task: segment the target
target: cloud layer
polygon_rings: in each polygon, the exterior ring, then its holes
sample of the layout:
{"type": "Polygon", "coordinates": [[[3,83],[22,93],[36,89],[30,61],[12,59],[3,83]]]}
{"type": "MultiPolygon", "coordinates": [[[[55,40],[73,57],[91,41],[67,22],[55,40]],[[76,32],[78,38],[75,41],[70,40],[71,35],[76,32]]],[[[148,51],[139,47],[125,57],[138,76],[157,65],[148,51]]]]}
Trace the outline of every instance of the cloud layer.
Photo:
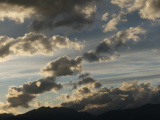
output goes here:
{"type": "Polygon", "coordinates": [[[70,99],[65,101],[60,104],[60,106],[65,107],[73,108],[73,109],[81,111],[85,111],[90,112],[95,114],[99,114],[105,112],[109,110],[120,109],[133,108],[149,103],[160,103],[159,101],[160,99],[160,91],[159,86],[157,87],[152,86],[151,84],[147,83],[138,84],[137,80],[132,82],[126,82],[122,85],[118,87],[114,87],[108,88],[104,87],[97,90],[93,90],[85,88],[78,90],[80,92],[74,92],[70,98],[72,99],[70,99]]]}

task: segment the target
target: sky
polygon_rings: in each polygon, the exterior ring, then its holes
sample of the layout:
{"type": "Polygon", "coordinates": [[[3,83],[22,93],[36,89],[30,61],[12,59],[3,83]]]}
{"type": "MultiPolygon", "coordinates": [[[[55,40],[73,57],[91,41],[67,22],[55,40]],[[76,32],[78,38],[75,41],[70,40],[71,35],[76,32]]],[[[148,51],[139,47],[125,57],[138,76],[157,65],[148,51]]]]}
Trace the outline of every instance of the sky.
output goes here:
{"type": "Polygon", "coordinates": [[[96,114],[100,114],[110,110],[132,108],[138,107],[148,103],[160,103],[160,72],[160,48],[159,50],[160,42],[160,0],[72,0],[36,0],[32,1],[28,0],[0,0],[0,89],[0,113],[7,113],[20,114],[42,106],[51,107],[65,107],[72,108],[78,111],[84,111],[96,114]]]}

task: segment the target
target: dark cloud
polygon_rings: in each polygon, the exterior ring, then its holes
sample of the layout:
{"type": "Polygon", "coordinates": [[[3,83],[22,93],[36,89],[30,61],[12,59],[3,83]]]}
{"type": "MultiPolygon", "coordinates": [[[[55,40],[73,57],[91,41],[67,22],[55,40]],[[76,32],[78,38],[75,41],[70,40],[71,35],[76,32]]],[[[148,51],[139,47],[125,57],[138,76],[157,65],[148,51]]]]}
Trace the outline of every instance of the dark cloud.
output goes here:
{"type": "Polygon", "coordinates": [[[103,85],[97,81],[92,84],[93,88],[99,88],[103,85]]]}
{"type": "Polygon", "coordinates": [[[62,85],[59,83],[57,83],[55,82],[56,78],[50,77],[45,77],[47,78],[43,78],[36,81],[30,82],[29,82],[23,85],[23,92],[30,94],[39,94],[49,91],[57,91],[61,89],[62,89],[62,85]]]}
{"type": "Polygon", "coordinates": [[[93,78],[89,76],[87,76],[87,77],[80,81],[79,80],[79,85],[87,84],[94,83],[96,80],[93,78]]]}
{"type": "Polygon", "coordinates": [[[96,55],[97,54],[100,55],[98,54],[108,53],[112,53],[111,45],[111,41],[108,39],[103,40],[105,41],[100,42],[100,43],[97,47],[95,53],[96,51],[96,55]]]}
{"type": "Polygon", "coordinates": [[[98,46],[97,46],[95,51],[92,51],[92,50],[83,54],[83,59],[89,62],[99,62],[103,61],[106,62],[114,60],[115,58],[119,56],[118,52],[118,48],[119,48],[127,44],[128,41],[131,40],[135,42],[136,42],[140,39],[140,35],[146,34],[145,33],[146,31],[140,27],[139,26],[137,27],[130,27],[130,28],[123,31],[120,31],[118,32],[110,38],[106,38],[101,42],[100,42],[98,46]]]}
{"type": "Polygon", "coordinates": [[[91,73],[87,72],[85,73],[84,73],[80,75],[79,74],[79,79],[82,79],[90,75],[90,74],[91,73]]]}
{"type": "Polygon", "coordinates": [[[99,114],[105,112],[109,110],[120,109],[134,108],[149,103],[158,104],[160,100],[160,91],[159,87],[155,87],[148,83],[145,83],[139,84],[135,81],[133,82],[127,82],[122,85],[118,87],[105,88],[101,88],[88,94],[83,94],[83,96],[75,93],[74,92],[71,98],[71,99],[61,103],[60,106],[72,108],[76,110],[83,111],[87,111],[95,114],[99,114]]]}
{"type": "Polygon", "coordinates": [[[9,105],[9,107],[17,107],[19,106],[24,107],[26,108],[30,106],[27,104],[36,98],[36,95],[41,94],[45,92],[53,91],[57,91],[63,88],[63,87],[60,83],[56,83],[55,81],[56,79],[52,77],[45,77],[47,78],[43,78],[36,81],[26,83],[21,87],[12,87],[10,88],[7,96],[8,96],[7,101],[9,105]]]}
{"type": "Polygon", "coordinates": [[[77,90],[78,93],[83,95],[86,94],[90,93],[92,91],[87,87],[83,87],[77,90]]]}
{"type": "Polygon", "coordinates": [[[83,54],[83,59],[90,62],[95,62],[99,61],[99,59],[97,55],[96,55],[94,51],[91,50],[91,51],[84,53],[83,54]]]}
{"type": "Polygon", "coordinates": [[[31,82],[25,83],[23,86],[19,87],[12,87],[10,88],[8,93],[7,98],[8,107],[19,107],[17,106],[25,107],[29,107],[29,105],[28,103],[35,99],[39,93],[40,94],[47,92],[54,91],[56,91],[55,92],[62,89],[63,87],[61,84],[56,82],[56,77],[62,76],[71,75],[78,73],[79,73],[83,70],[82,69],[81,65],[82,59],[81,57],[77,57],[74,61],[74,59],[70,59],[66,56],[59,58],[56,60],[52,62],[48,63],[49,64],[40,71],[46,75],[44,78],[31,82]]]}
{"type": "Polygon", "coordinates": [[[62,57],[61,57],[54,61],[47,64],[47,66],[45,66],[42,70],[41,68],[41,73],[43,73],[47,76],[55,76],[59,77],[60,76],[73,75],[79,73],[81,73],[82,69],[81,63],[82,61],[82,57],[78,57],[75,59],[70,59],[66,56],[62,57]]]}
{"type": "Polygon", "coordinates": [[[0,59],[3,60],[11,56],[16,55],[31,55],[38,54],[49,55],[53,55],[57,48],[66,48],[70,49],[72,48],[78,50],[79,50],[83,47],[77,42],[73,42],[71,41],[66,37],[61,36],[57,35],[50,37],[45,36],[44,34],[36,33],[31,32],[31,33],[26,34],[22,37],[19,37],[15,39],[14,38],[10,38],[6,36],[0,36],[0,59]]]}
{"type": "Polygon", "coordinates": [[[65,99],[63,100],[67,100],[71,97],[67,94],[65,94],[59,97],[56,98],[61,100],[65,99]]]}
{"type": "Polygon", "coordinates": [[[77,83],[80,85],[90,85],[91,88],[100,88],[102,86],[101,83],[100,84],[98,80],[96,80],[90,76],[88,76],[86,77],[77,83]]]}
{"type": "Polygon", "coordinates": [[[111,0],[111,3],[116,5],[120,7],[121,9],[127,13],[130,13],[134,11],[139,11],[140,17],[146,19],[152,20],[155,21],[159,21],[160,17],[160,0],[140,0],[142,1],[134,0],[111,0]]]}
{"type": "Polygon", "coordinates": [[[6,107],[15,107],[22,106],[20,107],[28,108],[29,106],[29,104],[28,103],[36,98],[36,96],[31,94],[23,93],[22,90],[24,88],[11,87],[8,92],[7,99],[8,106],[6,107]]]}
{"type": "Polygon", "coordinates": [[[116,34],[112,36],[112,40],[114,41],[115,47],[117,49],[120,47],[124,46],[127,42],[127,41],[132,40],[135,42],[136,42],[141,38],[138,36],[145,34],[146,31],[140,27],[139,26],[137,27],[130,27],[130,28],[123,31],[120,31],[116,34]]]}
{"type": "MultiPolygon", "coordinates": [[[[29,1],[27,0],[1,0],[0,3],[0,5],[6,4],[8,8],[8,12],[10,10],[9,6],[13,6],[13,7],[17,6],[17,7],[14,11],[16,12],[15,15],[18,19],[19,18],[22,22],[24,18],[32,17],[33,19],[32,23],[30,24],[30,28],[35,31],[50,30],[52,30],[57,27],[70,27],[74,29],[80,30],[83,27],[87,25],[91,25],[92,24],[94,20],[94,16],[96,11],[96,0],[81,0],[83,1],[75,0],[44,0],[46,1],[40,0],[29,1]],[[23,8],[27,11],[24,11],[23,9],[22,19],[21,17],[17,15],[20,8],[23,8]],[[26,16],[23,15],[25,15],[24,13],[26,12],[26,16]]],[[[10,18],[14,20],[15,19],[11,16],[1,16],[10,18]]]]}
{"type": "Polygon", "coordinates": [[[77,85],[74,83],[72,90],[76,90],[77,89],[77,85]]]}

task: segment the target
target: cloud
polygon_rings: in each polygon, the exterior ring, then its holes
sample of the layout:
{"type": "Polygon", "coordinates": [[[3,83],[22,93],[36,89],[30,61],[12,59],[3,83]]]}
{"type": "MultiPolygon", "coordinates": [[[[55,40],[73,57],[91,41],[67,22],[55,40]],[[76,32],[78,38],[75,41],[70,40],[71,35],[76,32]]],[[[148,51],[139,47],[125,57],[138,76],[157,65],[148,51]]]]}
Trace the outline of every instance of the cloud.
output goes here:
{"type": "Polygon", "coordinates": [[[120,7],[122,9],[127,13],[129,13],[137,10],[138,12],[139,10],[140,17],[146,19],[152,20],[155,21],[159,21],[160,15],[160,0],[140,0],[142,1],[136,0],[111,0],[111,3],[116,5],[120,7]]]}
{"type": "Polygon", "coordinates": [[[84,73],[80,75],[79,74],[79,79],[82,79],[90,75],[90,74],[91,73],[87,72],[85,73],[84,73]]]}
{"type": "Polygon", "coordinates": [[[106,21],[108,20],[109,13],[105,13],[105,15],[104,13],[102,17],[101,20],[106,21]]]}
{"type": "MultiPolygon", "coordinates": [[[[118,15],[118,16],[112,18],[107,24],[103,25],[104,30],[102,31],[105,32],[113,31],[117,30],[117,27],[115,27],[119,24],[118,23],[122,21],[125,22],[128,20],[124,19],[123,20],[124,14],[125,13],[121,11],[118,15]]],[[[104,16],[103,15],[103,17],[104,17],[104,16]]]]}
{"type": "Polygon", "coordinates": [[[88,76],[83,79],[84,80],[79,81],[79,85],[86,84],[94,83],[96,80],[93,78],[89,76],[88,76]]]}
{"type": "Polygon", "coordinates": [[[156,49],[152,49],[152,52],[156,53],[157,52],[160,50],[156,49]]]}
{"type": "Polygon", "coordinates": [[[61,100],[65,99],[63,100],[67,100],[71,97],[67,94],[63,94],[62,96],[56,98],[61,100]]]}
{"type": "Polygon", "coordinates": [[[73,93],[70,100],[65,101],[60,104],[60,106],[65,107],[73,108],[73,109],[81,111],[86,111],[91,113],[98,114],[111,110],[118,109],[122,109],[133,108],[149,103],[157,103],[158,105],[160,98],[160,91],[159,87],[155,87],[148,83],[137,84],[139,83],[136,81],[132,81],[134,82],[126,82],[122,85],[118,87],[105,88],[105,87],[99,89],[91,92],[88,94],[78,95],[80,94],[74,93],[73,93]]]}
{"type": "Polygon", "coordinates": [[[100,43],[97,47],[95,53],[96,51],[96,54],[108,53],[112,53],[111,46],[112,42],[108,39],[107,38],[105,39],[101,42],[100,43]]]}
{"type": "Polygon", "coordinates": [[[110,61],[115,60],[115,58],[119,56],[118,49],[118,48],[123,46],[127,44],[126,43],[130,40],[134,40],[132,41],[137,42],[140,38],[139,36],[144,34],[147,32],[144,29],[138,26],[139,27],[130,27],[130,28],[123,31],[120,31],[116,33],[116,34],[109,38],[105,38],[102,42],[100,42],[98,46],[97,46],[95,51],[92,51],[92,50],[83,54],[83,59],[89,62],[102,62],[100,61],[106,62],[110,61]]]}
{"type": "Polygon", "coordinates": [[[27,19],[31,18],[31,14],[34,14],[34,11],[30,8],[24,8],[23,6],[19,6],[19,7],[15,5],[11,5],[4,3],[0,3],[0,20],[3,21],[4,21],[5,18],[9,18],[8,19],[16,21],[18,23],[23,23],[24,21],[24,19],[29,18],[27,19]]]}
{"type": "Polygon", "coordinates": [[[80,85],[84,85],[82,86],[86,85],[90,87],[91,88],[100,88],[102,86],[100,82],[99,84],[99,81],[90,76],[86,76],[86,77],[82,79],[82,80],[77,83],[80,85]]]}
{"type": "Polygon", "coordinates": [[[64,57],[61,57],[52,62],[49,62],[45,67],[41,69],[41,73],[45,74],[47,76],[57,76],[57,77],[69,75],[74,75],[78,73],[81,73],[82,72],[82,68],[81,64],[82,60],[82,56],[81,58],[80,56],[74,59],[70,59],[66,56],[62,56],[64,57]]]}
{"type": "Polygon", "coordinates": [[[1,0],[0,3],[1,6],[5,4],[6,6],[4,11],[3,9],[1,13],[4,14],[7,12],[5,11],[10,11],[12,10],[15,16],[14,15],[14,18],[12,14],[7,15],[2,15],[1,18],[7,17],[8,18],[14,20],[19,19],[19,21],[23,22],[25,18],[33,17],[32,18],[32,23],[30,24],[30,28],[35,31],[50,30],[52,30],[56,28],[57,27],[68,27],[79,30],[83,27],[87,25],[91,25],[92,24],[94,20],[94,16],[96,11],[96,0],[79,1],[71,0],[66,0],[68,1],[62,0],[58,0],[60,1],[54,0],[45,0],[47,1],[39,0],[30,1],[22,0],[24,1],[16,0],[15,1],[9,0],[1,0]],[[18,16],[20,10],[20,14],[22,14],[22,18],[19,14],[18,16]]]}
{"type": "Polygon", "coordinates": [[[77,59],[70,59],[69,57],[65,56],[60,58],[59,58],[56,60],[47,64],[48,65],[41,69],[41,72],[45,74],[45,77],[42,78],[34,81],[30,81],[26,83],[19,87],[10,87],[8,91],[7,98],[7,107],[10,108],[15,108],[20,106],[26,108],[30,107],[29,104],[29,102],[33,101],[37,96],[38,95],[43,93],[52,91],[55,92],[60,90],[64,87],[61,84],[56,82],[56,77],[64,76],[69,75],[73,75],[79,73],[81,73],[82,69],[81,62],[82,62],[82,58],[80,57],[75,58],[77,59]]]}
{"type": "Polygon", "coordinates": [[[43,34],[38,33],[34,33],[32,32],[27,34],[26,34],[22,37],[20,37],[16,38],[16,39],[5,36],[0,36],[0,59],[1,61],[6,59],[9,57],[17,55],[33,55],[38,54],[49,55],[53,55],[57,48],[61,48],[60,49],[64,48],[80,50],[84,46],[77,42],[73,42],[71,41],[66,37],[61,36],[57,35],[56,35],[52,37],[48,37],[43,34]]]}
{"type": "Polygon", "coordinates": [[[89,52],[83,53],[83,59],[84,59],[89,62],[95,62],[99,61],[99,59],[95,52],[91,50],[89,52]]]}
{"type": "Polygon", "coordinates": [[[57,91],[63,88],[63,87],[60,83],[56,83],[55,80],[57,80],[53,77],[47,77],[40,79],[36,81],[25,83],[22,87],[10,87],[8,92],[7,99],[8,107],[16,107],[20,106],[26,108],[30,107],[28,103],[32,101],[36,98],[36,95],[51,91],[57,91]],[[39,87],[37,86],[37,82],[41,83],[41,85],[39,87]]]}
{"type": "Polygon", "coordinates": [[[119,31],[116,35],[112,36],[112,40],[114,40],[115,46],[117,48],[122,46],[126,44],[127,41],[132,40],[135,42],[136,42],[141,38],[137,35],[142,35],[146,33],[146,31],[138,26],[139,27],[131,27],[128,29],[124,31],[119,31]]]}
{"type": "Polygon", "coordinates": [[[38,107],[38,108],[42,106],[42,103],[40,101],[36,101],[34,105],[34,107],[38,107]]]}
{"type": "Polygon", "coordinates": [[[76,91],[80,94],[85,95],[83,94],[88,94],[92,91],[87,87],[83,87],[79,89],[76,91]]]}

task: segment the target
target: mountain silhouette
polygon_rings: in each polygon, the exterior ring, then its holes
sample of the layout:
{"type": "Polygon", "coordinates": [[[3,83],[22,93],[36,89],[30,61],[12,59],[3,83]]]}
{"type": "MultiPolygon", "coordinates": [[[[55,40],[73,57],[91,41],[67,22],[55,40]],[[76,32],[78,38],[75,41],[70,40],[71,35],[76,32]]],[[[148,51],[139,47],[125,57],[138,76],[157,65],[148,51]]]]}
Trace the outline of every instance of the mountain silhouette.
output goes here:
{"type": "Polygon", "coordinates": [[[42,107],[38,109],[32,110],[24,114],[14,116],[10,114],[4,114],[0,115],[0,120],[159,120],[160,118],[160,104],[148,104],[141,107],[132,109],[114,110],[110,111],[100,115],[93,115],[86,112],[78,112],[70,108],[63,108],[65,107],[57,108],[59,107],[52,108],[46,107],[42,107]]]}
{"type": "Polygon", "coordinates": [[[14,117],[14,115],[12,114],[0,114],[0,120],[3,120],[7,118],[14,117]]]}

